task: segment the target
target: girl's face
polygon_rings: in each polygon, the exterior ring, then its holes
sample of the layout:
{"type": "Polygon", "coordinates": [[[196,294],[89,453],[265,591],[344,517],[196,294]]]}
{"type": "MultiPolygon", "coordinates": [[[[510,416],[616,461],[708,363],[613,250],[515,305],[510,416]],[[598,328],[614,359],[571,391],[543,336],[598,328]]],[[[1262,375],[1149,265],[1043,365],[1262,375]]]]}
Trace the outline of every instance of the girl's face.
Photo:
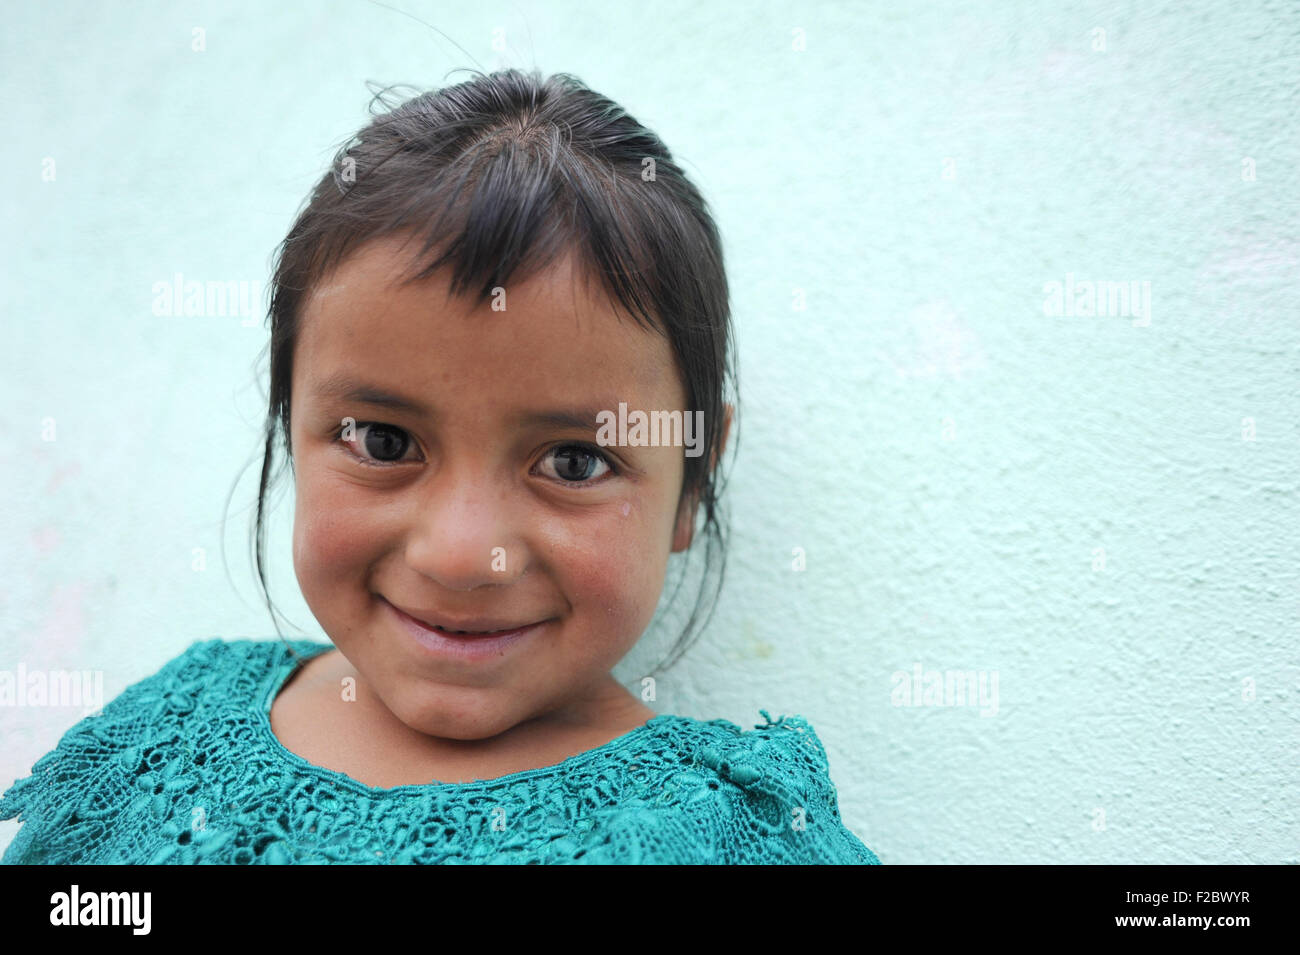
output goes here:
{"type": "Polygon", "coordinates": [[[537,716],[587,723],[632,699],[609,674],[649,625],[661,593],[669,553],[689,546],[692,516],[682,494],[683,447],[599,447],[595,414],[601,410],[689,410],[668,341],[616,316],[607,301],[588,297],[568,260],[505,290],[504,311],[449,298],[447,273],[404,286],[393,284],[407,261],[398,238],[365,244],[324,280],[304,304],[293,360],[291,432],[296,490],[293,561],[304,598],[326,633],[358,673],[359,682],[408,727],[432,736],[465,740],[489,738],[537,716]],[[420,625],[403,615],[458,629],[493,630],[540,623],[514,642],[443,638],[476,656],[427,647],[420,625]]]}

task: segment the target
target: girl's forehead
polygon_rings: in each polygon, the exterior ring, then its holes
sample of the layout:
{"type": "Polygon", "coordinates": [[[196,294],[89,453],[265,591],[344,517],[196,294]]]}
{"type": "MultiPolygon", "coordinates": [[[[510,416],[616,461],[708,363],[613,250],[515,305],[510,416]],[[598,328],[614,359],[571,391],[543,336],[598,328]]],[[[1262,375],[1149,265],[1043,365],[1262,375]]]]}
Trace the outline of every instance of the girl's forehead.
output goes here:
{"type": "Polygon", "coordinates": [[[569,261],[496,289],[486,303],[451,294],[449,268],[413,282],[402,282],[412,267],[389,244],[371,243],[343,263],[312,292],[303,308],[295,350],[295,377],[308,386],[349,373],[356,379],[405,385],[408,390],[475,386],[512,390],[525,386],[544,392],[594,391],[678,404],[684,399],[668,339],[619,313],[602,290],[578,279],[569,261]]]}
{"type": "MultiPolygon", "coordinates": [[[[312,287],[311,297],[329,298],[340,295],[364,295],[372,297],[401,297],[435,295],[449,298],[453,266],[447,264],[431,275],[416,279],[443,246],[426,253],[420,236],[400,234],[368,240],[353,249],[312,287]]],[[[571,248],[562,251],[545,263],[539,260],[518,264],[507,282],[498,287],[514,296],[557,304],[567,300],[577,304],[598,303],[612,307],[604,287],[581,262],[578,251],[571,248]]]]}
{"type": "Polygon", "coordinates": [[[314,288],[304,304],[295,351],[304,365],[342,360],[362,363],[372,358],[392,366],[426,366],[430,360],[481,365],[523,374],[540,365],[552,370],[587,363],[586,374],[621,371],[649,381],[671,375],[676,367],[670,342],[657,330],[647,329],[616,307],[609,294],[576,270],[570,255],[523,279],[493,288],[488,299],[480,303],[470,295],[451,295],[451,268],[444,268],[428,277],[406,282],[413,266],[396,240],[377,240],[360,248],[314,288]]]}

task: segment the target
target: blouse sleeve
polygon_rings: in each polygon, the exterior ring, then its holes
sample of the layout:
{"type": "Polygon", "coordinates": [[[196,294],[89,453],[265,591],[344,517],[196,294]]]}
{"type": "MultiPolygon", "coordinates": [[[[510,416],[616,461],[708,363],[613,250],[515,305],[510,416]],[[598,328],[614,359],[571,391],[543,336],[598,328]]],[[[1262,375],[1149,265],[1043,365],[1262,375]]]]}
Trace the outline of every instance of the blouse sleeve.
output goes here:
{"type": "Polygon", "coordinates": [[[704,748],[699,760],[732,787],[735,798],[731,818],[733,831],[727,834],[727,861],[734,864],[880,864],[879,858],[843,824],[825,750],[813,729],[802,717],[788,716],[774,722],[761,710],[768,722],[725,746],[704,748]]]}
{"type": "Polygon", "coordinates": [[[166,700],[166,689],[192,659],[195,650],[212,641],[199,641],[155,673],[127,687],[97,714],[86,716],[65,732],[54,749],[37,759],[29,776],[18,779],[0,799],[0,819],[18,819],[22,826],[5,851],[0,864],[69,864],[116,861],[101,852],[114,832],[114,823],[144,794],[132,784],[141,755],[136,743],[166,700]]]}

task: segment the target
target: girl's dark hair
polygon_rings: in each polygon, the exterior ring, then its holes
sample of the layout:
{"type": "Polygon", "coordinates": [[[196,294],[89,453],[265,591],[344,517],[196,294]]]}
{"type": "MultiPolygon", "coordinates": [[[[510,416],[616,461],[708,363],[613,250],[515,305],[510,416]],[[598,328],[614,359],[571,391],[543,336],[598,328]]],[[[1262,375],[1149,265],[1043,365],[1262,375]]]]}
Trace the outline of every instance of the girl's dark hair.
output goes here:
{"type": "Polygon", "coordinates": [[[290,406],[293,355],[303,301],[324,276],[363,243],[399,232],[425,239],[407,282],[430,276],[445,265],[452,266],[451,290],[454,295],[474,294],[480,306],[511,279],[524,280],[568,252],[576,253],[584,275],[597,278],[606,293],[643,327],[668,337],[687,390],[687,409],[704,411],[703,454],[686,457],[682,493],[704,507],[705,568],[696,602],[683,632],[660,667],[672,666],[711,617],[725,572],[727,523],[718,501],[726,482],[720,478],[726,384],[736,385],[728,287],[718,231],[706,203],[659,138],[615,103],[568,74],[542,75],[512,69],[486,74],[476,70],[474,79],[393,103],[385,97],[393,88],[378,90],[371,102],[372,121],[338,150],[331,168],[316,185],[275,256],[269,308],[269,402],[253,541],[254,558],[263,595],[275,621],[265,570],[265,503],[268,487],[284,473],[272,467],[278,440],[292,469],[290,406]],[[700,617],[709,590],[707,615],[700,617]]]}

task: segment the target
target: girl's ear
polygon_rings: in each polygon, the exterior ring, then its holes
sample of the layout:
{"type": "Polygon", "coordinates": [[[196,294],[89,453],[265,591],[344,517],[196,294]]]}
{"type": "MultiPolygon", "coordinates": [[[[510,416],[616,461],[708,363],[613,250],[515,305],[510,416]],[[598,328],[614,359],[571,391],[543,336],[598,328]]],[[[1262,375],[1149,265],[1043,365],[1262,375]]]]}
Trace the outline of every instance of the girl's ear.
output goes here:
{"type": "MultiPolygon", "coordinates": [[[[672,545],[672,552],[676,553],[688,549],[692,541],[696,514],[698,508],[699,494],[682,495],[677,516],[672,545]]],[[[734,406],[728,403],[725,407],[725,416],[720,447],[721,452],[725,452],[734,410],[734,406]]],[[[718,450],[711,455],[710,472],[717,466],[718,450]]]]}
{"type": "Polygon", "coordinates": [[[693,538],[694,523],[698,502],[698,494],[687,495],[683,494],[678,511],[671,550],[675,553],[687,550],[693,538]]]}

